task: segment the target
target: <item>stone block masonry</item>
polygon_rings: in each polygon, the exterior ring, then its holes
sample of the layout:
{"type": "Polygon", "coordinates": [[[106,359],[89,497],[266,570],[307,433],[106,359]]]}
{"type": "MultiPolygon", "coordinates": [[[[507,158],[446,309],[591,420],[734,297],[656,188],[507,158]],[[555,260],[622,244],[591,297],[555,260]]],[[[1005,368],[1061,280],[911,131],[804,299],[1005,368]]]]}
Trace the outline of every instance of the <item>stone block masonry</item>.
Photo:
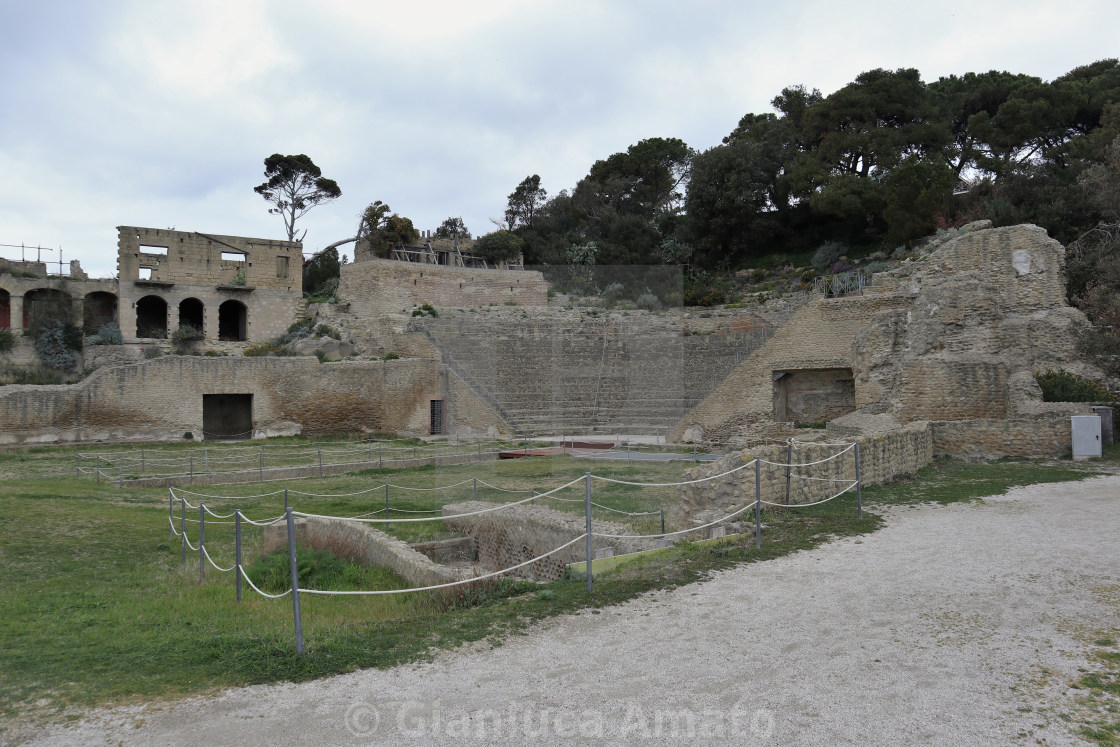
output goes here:
{"type": "Polygon", "coordinates": [[[12,385],[0,388],[0,443],[33,443],[87,441],[181,440],[187,431],[197,438],[203,433],[203,396],[210,394],[252,394],[251,418],[254,436],[289,433],[310,434],[376,432],[428,434],[431,400],[442,400],[456,427],[482,433],[504,427],[501,418],[467,388],[451,381],[452,375],[432,360],[354,361],[321,364],[310,358],[211,358],[192,356],[169,356],[149,361],[99,370],[78,384],[59,386],[12,385]]]}
{"type": "Polygon", "coordinates": [[[540,272],[496,270],[450,267],[377,259],[370,259],[342,266],[338,296],[350,303],[351,314],[358,320],[374,320],[394,314],[410,314],[413,308],[427,303],[437,308],[467,308],[494,305],[514,304],[529,307],[547,306],[547,284],[540,272]]]}
{"type": "MultiPolygon", "coordinates": [[[[406,543],[367,524],[333,519],[308,517],[295,519],[295,536],[297,544],[319,550],[329,550],[338,556],[367,566],[388,568],[416,588],[460,581],[461,575],[447,566],[438,564],[425,555],[409,547],[406,543]]],[[[288,547],[287,528],[285,522],[264,527],[264,553],[288,547]]]]}

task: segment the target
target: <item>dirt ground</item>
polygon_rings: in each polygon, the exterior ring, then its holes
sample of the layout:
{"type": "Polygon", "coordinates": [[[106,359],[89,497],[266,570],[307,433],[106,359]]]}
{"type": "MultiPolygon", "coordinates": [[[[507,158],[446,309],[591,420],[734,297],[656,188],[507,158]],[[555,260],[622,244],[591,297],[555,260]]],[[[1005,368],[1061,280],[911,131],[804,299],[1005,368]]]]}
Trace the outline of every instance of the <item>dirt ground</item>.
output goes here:
{"type": "Polygon", "coordinates": [[[701,741],[743,744],[1081,744],[1075,734],[1084,713],[1070,684],[1079,677],[1093,640],[1120,627],[1120,477],[1108,476],[1077,483],[1029,486],[973,504],[893,509],[882,531],[765,563],[740,566],[701,584],[650,595],[614,608],[550,620],[530,635],[438,655],[433,662],[380,671],[371,670],[295,685],[254,686],[176,702],[92,712],[76,724],[9,736],[36,744],[406,744],[523,743],[542,740],[625,743],[701,741]]]}

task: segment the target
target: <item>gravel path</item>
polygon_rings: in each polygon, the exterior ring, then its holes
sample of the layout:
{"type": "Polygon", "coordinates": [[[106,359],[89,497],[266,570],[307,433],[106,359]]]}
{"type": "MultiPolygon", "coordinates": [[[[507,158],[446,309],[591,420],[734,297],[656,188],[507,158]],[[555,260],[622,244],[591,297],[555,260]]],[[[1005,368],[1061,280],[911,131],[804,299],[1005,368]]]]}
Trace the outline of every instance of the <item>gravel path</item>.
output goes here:
{"type": "Polygon", "coordinates": [[[437,661],[382,671],[370,670],[302,684],[250,687],[169,704],[98,711],[76,724],[26,736],[41,744],[155,743],[176,744],[524,743],[532,741],[682,742],[686,740],[743,744],[996,744],[1012,742],[1076,745],[1077,717],[1067,723],[1057,714],[1076,713],[1072,681],[1097,630],[1120,627],[1120,476],[1029,487],[972,504],[893,509],[885,529],[863,538],[841,540],[808,552],[722,573],[708,582],[645,597],[615,608],[556,619],[493,650],[488,644],[438,655],[437,661]]]}

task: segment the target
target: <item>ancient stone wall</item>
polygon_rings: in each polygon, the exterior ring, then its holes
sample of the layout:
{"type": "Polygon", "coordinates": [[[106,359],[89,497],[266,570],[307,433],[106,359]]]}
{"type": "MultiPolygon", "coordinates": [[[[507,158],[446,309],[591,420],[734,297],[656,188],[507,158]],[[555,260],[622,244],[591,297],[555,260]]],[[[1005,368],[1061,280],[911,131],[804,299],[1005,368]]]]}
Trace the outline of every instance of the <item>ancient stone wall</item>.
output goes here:
{"type": "MultiPolygon", "coordinates": [[[[319,550],[329,550],[338,556],[364,565],[388,568],[414,587],[422,587],[457,581],[460,577],[453,569],[435,562],[425,555],[409,547],[406,543],[367,524],[323,518],[301,517],[295,521],[295,536],[297,544],[319,550]]],[[[288,546],[287,526],[281,522],[264,528],[264,553],[288,546]]]]}
{"type": "Polygon", "coordinates": [[[203,430],[203,394],[253,394],[252,419],[255,436],[300,432],[307,434],[374,431],[424,434],[428,433],[430,401],[442,398],[457,427],[477,433],[503,427],[501,418],[464,387],[450,384],[449,374],[431,360],[351,361],[321,364],[311,358],[212,358],[193,356],[169,356],[146,362],[102,369],[77,384],[61,386],[9,386],[0,388],[0,443],[142,439],[180,440],[187,431],[200,438],[203,430]]]}
{"type": "Polygon", "coordinates": [[[159,298],[166,304],[164,324],[168,335],[193,316],[180,305],[195,299],[202,304],[202,330],[207,339],[235,338],[231,335],[220,335],[219,308],[226,301],[244,305],[246,314],[244,339],[251,342],[263,341],[281,335],[302,313],[302,244],[294,242],[169,230],[121,226],[118,230],[118,270],[121,330],[127,339],[136,339],[139,332],[137,303],[147,297],[159,298]]]}
{"type": "MultiPolygon", "coordinates": [[[[859,443],[861,479],[864,486],[883,484],[914,473],[931,462],[934,454],[933,430],[928,422],[916,422],[899,429],[832,443],[795,442],[791,448],[785,445],[769,445],[732,454],[710,463],[686,470],[683,480],[694,480],[724,473],[750,463],[756,457],[771,464],[761,464],[759,471],[762,501],[780,504],[806,504],[822,500],[849,487],[855,479],[855,451],[847,448],[852,442],[859,443]],[[792,464],[799,465],[788,469],[783,465],[792,464]]],[[[700,526],[729,515],[755,500],[755,472],[753,466],[747,466],[725,477],[681,486],[679,490],[685,526],[700,526]]],[[[738,521],[748,521],[750,516],[739,516],[738,521]]]]}
{"type": "MultiPolygon", "coordinates": [[[[476,543],[479,565],[487,571],[506,569],[543,555],[585,533],[586,529],[585,518],[582,514],[572,514],[538,506],[522,504],[500,510],[453,519],[445,519],[445,525],[452,529],[469,533],[476,543]]],[[[560,578],[567,564],[586,559],[586,544],[582,541],[522,568],[515,574],[541,581],[553,581],[560,578]]],[[[609,549],[616,555],[649,548],[627,540],[593,537],[593,550],[609,549]]],[[[470,513],[492,508],[498,505],[477,500],[443,506],[443,516],[470,513]]],[[[592,520],[593,534],[634,535],[635,531],[626,525],[592,520]]]]}
{"type": "Polygon", "coordinates": [[[491,270],[450,267],[377,259],[370,259],[342,266],[338,297],[349,304],[350,313],[357,320],[376,320],[394,314],[411,314],[413,308],[427,303],[436,308],[466,308],[510,303],[528,307],[547,306],[547,285],[541,273],[534,271],[491,270]]]}
{"type": "Polygon", "coordinates": [[[1069,457],[1071,450],[1072,439],[1070,415],[1094,415],[1088,405],[1064,404],[1061,411],[1003,419],[987,419],[936,421],[931,424],[935,454],[984,459],[1035,457],[1069,457]]]}

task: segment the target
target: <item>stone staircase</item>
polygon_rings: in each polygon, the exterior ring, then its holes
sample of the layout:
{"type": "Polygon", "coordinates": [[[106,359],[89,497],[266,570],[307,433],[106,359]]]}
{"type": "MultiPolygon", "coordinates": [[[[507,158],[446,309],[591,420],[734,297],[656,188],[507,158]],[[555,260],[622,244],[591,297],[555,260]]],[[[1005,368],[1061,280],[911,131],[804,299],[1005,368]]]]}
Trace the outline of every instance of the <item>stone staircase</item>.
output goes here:
{"type": "Polygon", "coordinates": [[[577,325],[566,319],[530,319],[489,324],[483,320],[439,318],[412,324],[435,344],[445,364],[496,410],[519,435],[607,434],[661,434],[669,432],[681,418],[715,388],[734,367],[767,339],[769,330],[720,334],[680,336],[679,327],[613,320],[584,320],[577,325]]]}

